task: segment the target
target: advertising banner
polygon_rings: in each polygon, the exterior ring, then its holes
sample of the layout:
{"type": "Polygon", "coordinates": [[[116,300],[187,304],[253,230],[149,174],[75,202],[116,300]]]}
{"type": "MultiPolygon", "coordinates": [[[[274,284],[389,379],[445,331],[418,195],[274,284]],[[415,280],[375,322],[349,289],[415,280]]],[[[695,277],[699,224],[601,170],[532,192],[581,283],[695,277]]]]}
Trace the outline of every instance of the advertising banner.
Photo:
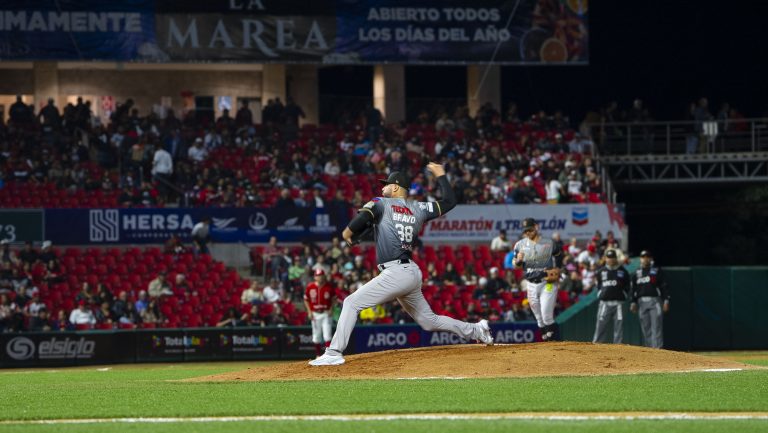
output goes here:
{"type": "Polygon", "coordinates": [[[155,2],[151,0],[125,0],[108,2],[97,0],[65,0],[61,1],[41,0],[4,0],[0,5],[0,57],[4,60],[102,60],[129,61],[151,59],[146,54],[155,44],[155,2]]]}
{"type": "Polygon", "coordinates": [[[115,362],[113,354],[116,350],[116,341],[112,332],[72,332],[70,333],[36,333],[14,334],[0,334],[0,346],[2,353],[0,364],[5,367],[50,366],[77,365],[115,362]]]}
{"type": "Polygon", "coordinates": [[[185,334],[183,330],[169,330],[153,329],[151,330],[140,330],[136,331],[136,360],[139,362],[180,362],[185,360],[185,347],[192,347],[192,340],[184,341],[185,334]]]}
{"type": "Polygon", "coordinates": [[[312,334],[311,327],[302,326],[300,327],[287,327],[281,328],[282,332],[281,359],[310,359],[315,357],[315,348],[312,342],[312,334]]]}
{"type": "Polygon", "coordinates": [[[490,242],[503,228],[513,240],[521,231],[522,223],[525,218],[532,217],[539,223],[543,237],[549,237],[556,231],[566,240],[572,237],[579,239],[591,238],[598,229],[604,236],[607,231],[612,231],[617,239],[621,239],[624,226],[623,205],[605,204],[569,204],[565,205],[486,205],[482,206],[460,205],[442,217],[431,221],[424,225],[420,238],[425,242],[441,241],[446,242],[490,242]]]}
{"type": "MultiPolygon", "coordinates": [[[[446,345],[476,343],[464,339],[451,332],[443,331],[426,331],[417,325],[370,326],[360,326],[355,328],[352,339],[357,347],[355,353],[359,353],[410,348],[446,345]]],[[[515,323],[494,323],[490,325],[492,334],[496,343],[503,344],[517,344],[541,341],[540,330],[535,322],[519,322],[515,323]]]]}
{"type": "MultiPolygon", "coordinates": [[[[237,360],[262,359],[276,359],[280,357],[281,349],[280,338],[281,330],[274,328],[230,328],[226,335],[228,339],[226,343],[231,354],[232,359],[237,360]]],[[[224,343],[224,333],[220,342],[224,343]]]]}
{"type": "Polygon", "coordinates": [[[267,242],[272,235],[282,242],[329,241],[332,236],[339,235],[349,221],[346,210],[331,208],[310,209],[304,208],[285,210],[269,208],[163,208],[155,209],[128,208],[124,209],[46,209],[46,238],[58,245],[162,243],[175,234],[184,241],[189,241],[192,229],[204,217],[211,217],[210,236],[216,242],[224,243],[245,242],[267,242]]]}
{"type": "Polygon", "coordinates": [[[465,64],[470,63],[530,64],[547,63],[583,64],[588,62],[588,12],[586,0],[521,0],[517,2],[500,2],[492,0],[414,0],[407,2],[392,0],[228,0],[216,2],[189,2],[178,0],[125,0],[118,2],[102,2],[95,0],[6,0],[0,7],[0,58],[15,60],[100,60],[150,62],[191,62],[208,61],[337,63],[342,64],[393,62],[410,64],[429,63],[465,64]]]}
{"type": "MultiPolygon", "coordinates": [[[[294,327],[272,327],[161,329],[4,334],[0,334],[0,367],[66,366],[134,362],[166,362],[277,359],[312,359],[316,355],[311,339],[311,326],[294,327]]],[[[359,326],[355,328],[345,353],[349,354],[408,348],[471,343],[449,332],[437,331],[425,331],[416,324],[379,326],[359,326]]],[[[492,323],[491,329],[495,342],[501,344],[515,344],[542,341],[535,321],[514,323],[492,323]]]]}
{"type": "Polygon", "coordinates": [[[0,213],[0,240],[6,240],[12,243],[20,243],[28,241],[38,242],[44,239],[43,210],[21,210],[3,209],[0,213]]]}

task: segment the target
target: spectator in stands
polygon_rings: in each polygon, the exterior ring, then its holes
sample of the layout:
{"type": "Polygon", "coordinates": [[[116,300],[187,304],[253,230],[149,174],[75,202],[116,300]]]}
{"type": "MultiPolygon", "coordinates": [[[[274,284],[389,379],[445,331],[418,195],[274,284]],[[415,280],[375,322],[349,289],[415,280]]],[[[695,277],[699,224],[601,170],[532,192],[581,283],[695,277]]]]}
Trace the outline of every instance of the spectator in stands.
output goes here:
{"type": "Polygon", "coordinates": [[[485,289],[486,299],[496,298],[500,297],[501,293],[505,291],[509,290],[509,287],[504,279],[500,277],[499,273],[499,269],[496,267],[492,267],[489,271],[488,281],[485,289]]]}
{"type": "Polygon", "coordinates": [[[27,241],[23,250],[19,252],[18,256],[21,263],[25,264],[29,264],[31,265],[37,262],[39,258],[38,252],[34,249],[32,241],[27,241]]]}
{"type": "Polygon", "coordinates": [[[596,262],[590,262],[586,263],[581,272],[582,290],[583,293],[589,293],[595,287],[596,283],[596,275],[598,263],[596,262]]]}
{"type": "Polygon", "coordinates": [[[503,267],[507,273],[511,273],[515,268],[515,263],[514,265],[515,257],[515,253],[512,247],[510,246],[505,250],[507,251],[504,257],[503,262],[503,267]]]}
{"type": "Polygon", "coordinates": [[[490,247],[491,251],[506,251],[512,246],[510,242],[507,237],[507,233],[505,229],[501,229],[497,237],[493,238],[490,247]]]}
{"type": "Polygon", "coordinates": [[[464,269],[464,271],[461,277],[461,284],[468,286],[476,286],[478,283],[478,279],[477,275],[474,270],[473,266],[467,264],[464,269]]]}
{"type": "Polygon", "coordinates": [[[35,293],[32,297],[29,302],[27,302],[23,309],[23,313],[25,317],[29,318],[36,317],[39,310],[47,308],[45,303],[41,302],[39,293],[35,293]]]}
{"type": "Polygon", "coordinates": [[[97,283],[96,293],[93,298],[93,303],[96,305],[100,305],[104,302],[108,303],[110,307],[112,306],[114,301],[114,297],[110,290],[106,286],[105,284],[101,283],[97,283]]]}
{"type": "Polygon", "coordinates": [[[486,295],[486,290],[488,283],[488,278],[484,277],[480,277],[478,280],[478,284],[473,293],[473,299],[485,299],[486,295]]]}
{"type": "Polygon", "coordinates": [[[69,317],[69,321],[72,325],[80,327],[85,326],[91,327],[96,324],[96,319],[84,300],[80,300],[76,308],[72,310],[69,317]]]}
{"type": "Polygon", "coordinates": [[[191,237],[197,254],[209,254],[208,244],[211,240],[209,226],[210,228],[210,217],[206,216],[194,226],[191,233],[191,237]]]}
{"type": "Polygon", "coordinates": [[[179,296],[192,295],[197,297],[197,291],[192,288],[189,284],[185,275],[185,274],[180,273],[175,275],[174,293],[179,296]]]}
{"type": "Polygon", "coordinates": [[[259,285],[256,281],[252,281],[251,285],[246,289],[245,289],[241,295],[241,301],[242,305],[253,305],[262,303],[264,301],[264,297],[262,289],[260,289],[259,285]]]}
{"type": "MultiPolygon", "coordinates": [[[[698,152],[703,153],[707,151],[706,147],[709,139],[704,134],[704,123],[713,120],[713,116],[709,110],[708,103],[708,99],[702,96],[699,100],[693,113],[693,116],[696,123],[697,142],[698,146],[698,152]]],[[[688,149],[690,153],[694,149],[688,149]]]]}
{"type": "Polygon", "coordinates": [[[95,315],[96,323],[100,324],[109,325],[114,324],[116,317],[110,309],[110,305],[107,301],[100,303],[100,308],[96,311],[95,315]]]}
{"type": "Polygon", "coordinates": [[[151,174],[158,185],[160,196],[163,202],[167,201],[168,198],[169,186],[173,172],[173,162],[171,154],[162,147],[158,147],[155,152],[153,157],[151,174]]]}
{"type": "Polygon", "coordinates": [[[368,140],[372,143],[378,142],[384,120],[381,111],[380,111],[370,103],[368,103],[365,108],[364,115],[368,140]]]}
{"type": "Polygon", "coordinates": [[[548,204],[556,204],[560,203],[561,197],[565,195],[562,184],[558,180],[553,172],[548,178],[546,182],[546,196],[548,204]]]}
{"type": "Polygon", "coordinates": [[[222,320],[217,323],[215,327],[236,327],[244,325],[242,323],[241,316],[235,307],[228,308],[226,313],[222,320]]]}
{"type": "Polygon", "coordinates": [[[146,291],[140,290],[138,293],[138,298],[134,306],[139,315],[143,314],[144,310],[148,307],[149,303],[149,299],[146,291]]]}
{"type": "Polygon", "coordinates": [[[503,320],[506,322],[518,322],[532,320],[529,314],[526,314],[527,310],[523,309],[521,303],[514,302],[510,305],[508,310],[505,311],[503,315],[503,320]]]}
{"type": "Polygon", "coordinates": [[[44,332],[51,331],[52,329],[48,312],[47,308],[40,308],[35,315],[30,317],[29,321],[28,330],[32,332],[44,332]]]}
{"type": "Polygon", "coordinates": [[[323,270],[323,271],[326,275],[330,274],[330,266],[326,263],[326,259],[325,255],[320,254],[322,255],[317,256],[316,261],[316,263],[310,268],[313,273],[319,269],[323,270]]]}
{"type": "MultiPolygon", "coordinates": [[[[554,232],[552,235],[552,245],[553,253],[562,252],[564,251],[564,244],[562,240],[559,232],[554,232]]],[[[558,254],[555,258],[555,267],[563,267],[563,254],[558,254]]]]}
{"type": "Polygon", "coordinates": [[[203,143],[203,139],[199,137],[195,139],[193,146],[189,148],[188,153],[188,159],[194,163],[202,163],[208,156],[208,151],[204,148],[203,143]]]}
{"type": "Polygon", "coordinates": [[[75,302],[79,302],[84,301],[89,305],[93,305],[95,301],[94,298],[95,296],[89,283],[88,282],[84,282],[81,287],[81,291],[77,294],[75,298],[75,302]]]}
{"type": "Polygon", "coordinates": [[[449,118],[447,113],[443,112],[440,117],[435,124],[435,130],[437,133],[444,132],[453,132],[456,126],[453,120],[449,118]]]}
{"type": "Polygon", "coordinates": [[[292,127],[296,130],[299,126],[299,118],[306,118],[306,115],[301,106],[295,103],[295,102],[291,96],[286,97],[286,103],[283,112],[284,122],[286,126],[292,127]]]}
{"type": "Polygon", "coordinates": [[[282,309],[279,303],[275,303],[269,315],[263,318],[264,326],[284,326],[288,323],[282,313],[282,309]]]}
{"type": "Polygon", "coordinates": [[[135,306],[134,302],[128,301],[124,313],[121,317],[119,317],[118,321],[121,326],[130,326],[131,324],[134,329],[141,321],[141,316],[135,306]]]}
{"type": "Polygon", "coordinates": [[[18,306],[14,301],[13,303],[7,294],[0,294],[0,332],[11,332],[20,330],[21,325],[23,322],[23,316],[20,314],[18,306]]]}
{"type": "Polygon", "coordinates": [[[578,243],[577,238],[573,237],[572,237],[569,244],[567,249],[567,253],[573,257],[578,257],[582,250],[578,245],[578,243]]]}
{"type": "Polygon", "coordinates": [[[577,262],[586,266],[593,264],[598,264],[600,259],[599,252],[598,254],[596,245],[591,241],[587,246],[586,250],[582,251],[577,258],[577,262]]]}
{"type": "Polygon", "coordinates": [[[273,304],[277,302],[282,298],[279,280],[275,279],[272,279],[269,285],[264,287],[262,293],[265,302],[273,304]]]}
{"type": "Polygon", "coordinates": [[[568,272],[566,277],[561,284],[559,290],[568,293],[570,299],[575,300],[584,292],[584,287],[582,282],[582,278],[581,274],[577,271],[573,271],[569,273],[568,272]]]}
{"type": "Polygon", "coordinates": [[[65,331],[74,329],[74,327],[69,320],[65,310],[62,309],[58,311],[56,318],[51,320],[50,323],[52,330],[59,331],[65,331]]]}
{"type": "Polygon", "coordinates": [[[40,252],[38,256],[38,260],[44,264],[47,264],[52,261],[57,261],[58,259],[56,255],[52,249],[52,241],[47,240],[42,243],[40,252]]]}
{"type": "Polygon", "coordinates": [[[160,324],[165,322],[165,319],[162,314],[159,307],[157,300],[151,299],[145,310],[141,313],[141,317],[142,323],[151,324],[160,324]]]}
{"type": "Polygon", "coordinates": [[[122,317],[125,313],[129,301],[128,297],[128,293],[125,291],[120,291],[117,300],[112,304],[111,309],[113,313],[113,317],[116,318],[122,317]]]}
{"type": "Polygon", "coordinates": [[[182,243],[181,239],[177,235],[173,234],[166,242],[164,246],[164,250],[165,254],[183,254],[186,250],[182,243]]]}
{"type": "Polygon", "coordinates": [[[430,261],[427,265],[426,273],[423,275],[424,281],[428,284],[437,284],[440,280],[439,275],[434,262],[430,261]]]}
{"type": "Polygon", "coordinates": [[[7,263],[14,266],[18,264],[19,260],[15,252],[11,248],[10,242],[7,238],[0,241],[0,245],[2,245],[2,249],[0,252],[0,263],[7,263]]]}
{"type": "MultiPolygon", "coordinates": [[[[166,279],[166,271],[162,271],[157,274],[159,275],[149,283],[147,292],[151,298],[158,298],[165,295],[166,296],[173,295],[170,284],[166,279]]],[[[122,294],[125,292],[121,292],[121,296],[122,294]]]]}
{"type": "Polygon", "coordinates": [[[253,117],[252,112],[249,107],[249,103],[248,100],[243,100],[241,104],[241,108],[237,111],[235,119],[235,128],[247,128],[253,126],[253,117]]]}
{"type": "Polygon", "coordinates": [[[461,284],[461,277],[455,268],[452,262],[448,261],[446,264],[445,269],[443,273],[440,278],[443,284],[448,285],[456,285],[461,284]]]}

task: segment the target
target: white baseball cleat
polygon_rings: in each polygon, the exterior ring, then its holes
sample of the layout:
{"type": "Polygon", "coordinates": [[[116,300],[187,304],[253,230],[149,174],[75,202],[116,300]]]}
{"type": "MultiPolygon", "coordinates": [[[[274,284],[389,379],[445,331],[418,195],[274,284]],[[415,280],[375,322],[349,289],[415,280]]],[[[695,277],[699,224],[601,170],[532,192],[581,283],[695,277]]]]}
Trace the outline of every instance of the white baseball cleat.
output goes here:
{"type": "Polygon", "coordinates": [[[326,353],[319,357],[309,362],[309,365],[314,366],[330,366],[341,365],[345,363],[345,359],[340,355],[330,355],[326,353]]]}
{"type": "Polygon", "coordinates": [[[478,325],[480,330],[480,334],[478,338],[479,341],[489,346],[493,345],[494,343],[493,337],[492,337],[490,328],[487,320],[484,319],[480,321],[479,320],[478,325]]]}

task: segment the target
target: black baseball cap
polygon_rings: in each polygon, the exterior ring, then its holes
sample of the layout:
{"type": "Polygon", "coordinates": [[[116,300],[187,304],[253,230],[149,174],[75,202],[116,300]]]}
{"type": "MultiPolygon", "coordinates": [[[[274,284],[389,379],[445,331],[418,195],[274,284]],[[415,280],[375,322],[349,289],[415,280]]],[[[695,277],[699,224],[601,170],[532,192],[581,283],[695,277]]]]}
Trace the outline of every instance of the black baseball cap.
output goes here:
{"type": "Polygon", "coordinates": [[[524,232],[531,229],[535,229],[536,223],[536,221],[532,218],[526,218],[523,220],[522,227],[522,231],[524,232]]]}
{"type": "Polygon", "coordinates": [[[617,258],[617,254],[615,250],[614,249],[610,249],[606,251],[605,256],[607,258],[617,258]]]}
{"type": "Polygon", "coordinates": [[[410,184],[409,180],[405,173],[394,171],[390,173],[387,179],[380,179],[379,181],[385,185],[390,184],[395,184],[403,188],[409,188],[410,184]]]}
{"type": "Polygon", "coordinates": [[[649,257],[653,257],[651,251],[647,250],[642,250],[640,254],[641,257],[645,257],[643,256],[649,257]]]}

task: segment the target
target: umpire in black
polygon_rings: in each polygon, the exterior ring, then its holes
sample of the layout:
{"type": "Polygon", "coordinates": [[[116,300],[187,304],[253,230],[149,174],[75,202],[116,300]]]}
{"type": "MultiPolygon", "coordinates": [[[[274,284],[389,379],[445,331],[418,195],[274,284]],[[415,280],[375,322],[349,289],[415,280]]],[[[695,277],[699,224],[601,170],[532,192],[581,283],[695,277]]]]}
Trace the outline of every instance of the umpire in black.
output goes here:
{"type": "Polygon", "coordinates": [[[641,252],[641,267],[635,271],[632,280],[632,302],[629,309],[634,313],[638,313],[645,347],[662,348],[663,344],[663,328],[662,323],[663,313],[669,312],[669,295],[666,284],[662,278],[659,268],[653,264],[653,257],[650,251],[645,250],[641,252]]]}
{"type": "Polygon", "coordinates": [[[607,331],[608,325],[613,319],[613,343],[620,344],[623,339],[623,305],[629,296],[630,288],[630,276],[627,270],[618,263],[616,250],[610,248],[605,254],[605,265],[596,272],[596,279],[599,303],[596,328],[592,343],[607,343],[607,331]]]}

